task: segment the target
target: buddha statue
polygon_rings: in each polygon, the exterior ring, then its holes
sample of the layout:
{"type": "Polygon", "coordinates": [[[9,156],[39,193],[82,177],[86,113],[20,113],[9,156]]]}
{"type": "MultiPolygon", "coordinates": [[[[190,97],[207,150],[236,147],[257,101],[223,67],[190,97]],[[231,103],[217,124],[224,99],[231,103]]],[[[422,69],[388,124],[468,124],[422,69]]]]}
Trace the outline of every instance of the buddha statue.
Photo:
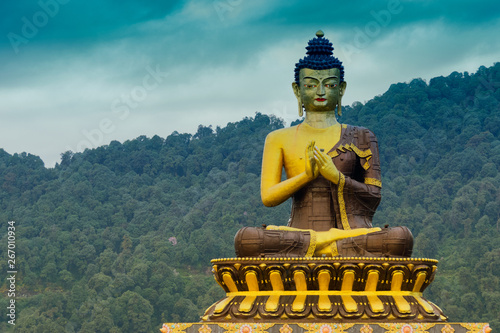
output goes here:
{"type": "Polygon", "coordinates": [[[347,322],[350,328],[356,321],[383,322],[444,322],[447,318],[438,307],[423,297],[423,290],[433,281],[437,268],[437,260],[411,257],[413,241],[412,233],[405,227],[373,227],[372,219],[381,199],[381,175],[377,139],[369,129],[338,123],[336,116],[342,114],[341,100],[346,90],[343,64],[334,56],[332,45],[319,30],[307,47],[307,55],[296,64],[294,81],[292,87],[298,101],[299,115],[305,114],[305,120],[299,125],[274,131],[267,136],[264,147],[261,180],[261,195],[264,205],[272,207],[292,198],[292,210],[287,226],[246,227],[239,230],[235,237],[236,258],[212,259],[212,269],[216,281],[226,292],[225,297],[208,308],[202,317],[205,322],[219,322],[220,327],[234,328],[234,323],[250,323],[267,322],[266,329],[278,322],[297,325],[297,332],[317,332],[320,323],[347,322]],[[283,168],[287,177],[282,177],[283,168]]]}
{"type": "Polygon", "coordinates": [[[381,199],[381,174],[377,140],[374,134],[366,128],[338,123],[336,116],[342,113],[341,101],[347,87],[342,64],[333,54],[333,46],[320,30],[314,38],[308,42],[307,55],[296,64],[294,81],[291,85],[298,102],[299,116],[306,115],[301,124],[271,132],[266,138],[263,155],[261,182],[261,196],[264,205],[271,207],[282,203],[291,197],[293,201],[288,226],[264,226],[260,228],[246,227],[238,231],[235,237],[235,249],[238,257],[333,257],[341,256],[384,257],[411,257],[414,236],[407,227],[372,227],[372,218],[381,199]],[[286,171],[286,179],[282,181],[282,169],[286,171]]]}

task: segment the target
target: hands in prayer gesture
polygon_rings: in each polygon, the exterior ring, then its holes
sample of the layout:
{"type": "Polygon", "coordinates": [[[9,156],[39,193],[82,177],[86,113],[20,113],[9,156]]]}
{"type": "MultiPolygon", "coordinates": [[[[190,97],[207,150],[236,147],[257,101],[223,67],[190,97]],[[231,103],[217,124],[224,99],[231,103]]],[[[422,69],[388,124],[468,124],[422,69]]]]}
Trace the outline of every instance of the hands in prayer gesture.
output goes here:
{"type": "MultiPolygon", "coordinates": [[[[316,178],[318,171],[325,178],[335,184],[339,184],[340,173],[330,157],[325,153],[321,151],[317,146],[314,146],[314,142],[313,140],[307,149],[309,154],[309,148],[313,145],[313,153],[315,162],[313,167],[317,170],[316,173],[316,178]]],[[[307,171],[307,164],[306,166],[306,173],[307,171]]],[[[310,163],[308,160],[306,163],[310,163]]]]}

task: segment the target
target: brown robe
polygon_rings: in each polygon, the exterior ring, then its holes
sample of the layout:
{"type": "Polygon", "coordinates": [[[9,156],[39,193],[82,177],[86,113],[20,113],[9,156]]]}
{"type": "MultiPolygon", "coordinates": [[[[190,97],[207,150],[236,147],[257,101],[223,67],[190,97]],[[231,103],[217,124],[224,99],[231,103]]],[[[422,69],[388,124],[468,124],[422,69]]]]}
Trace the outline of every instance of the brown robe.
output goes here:
{"type": "Polygon", "coordinates": [[[293,204],[288,226],[303,229],[312,229],[316,231],[326,231],[332,228],[346,229],[363,228],[371,228],[373,216],[381,198],[381,175],[377,141],[375,135],[367,129],[343,124],[340,140],[328,152],[336,166],[343,176],[337,185],[330,182],[320,175],[314,180],[298,191],[293,196],[293,204]]]}
{"type": "MultiPolygon", "coordinates": [[[[381,199],[381,174],[377,140],[374,134],[366,128],[342,125],[341,139],[327,152],[341,174],[339,184],[333,184],[320,175],[294,194],[291,215],[288,223],[289,227],[319,231],[326,231],[332,228],[345,229],[372,228],[372,219],[381,199]]],[[[269,230],[249,227],[240,229],[235,237],[235,249],[238,257],[253,257],[313,256],[314,247],[310,246],[311,234],[308,230],[299,231],[269,230]]],[[[336,241],[337,254],[341,256],[370,256],[407,257],[411,256],[413,244],[413,236],[407,227],[393,227],[365,235],[336,241]]]]}

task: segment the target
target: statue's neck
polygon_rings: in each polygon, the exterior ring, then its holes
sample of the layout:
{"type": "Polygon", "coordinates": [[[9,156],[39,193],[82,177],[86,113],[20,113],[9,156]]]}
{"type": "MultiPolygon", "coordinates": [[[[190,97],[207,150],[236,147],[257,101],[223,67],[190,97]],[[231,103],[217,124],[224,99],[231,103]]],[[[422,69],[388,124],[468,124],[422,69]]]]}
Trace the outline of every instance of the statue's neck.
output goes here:
{"type": "Polygon", "coordinates": [[[326,128],[338,124],[335,114],[335,110],[331,111],[306,111],[306,114],[304,122],[310,126],[314,128],[326,128]]]}

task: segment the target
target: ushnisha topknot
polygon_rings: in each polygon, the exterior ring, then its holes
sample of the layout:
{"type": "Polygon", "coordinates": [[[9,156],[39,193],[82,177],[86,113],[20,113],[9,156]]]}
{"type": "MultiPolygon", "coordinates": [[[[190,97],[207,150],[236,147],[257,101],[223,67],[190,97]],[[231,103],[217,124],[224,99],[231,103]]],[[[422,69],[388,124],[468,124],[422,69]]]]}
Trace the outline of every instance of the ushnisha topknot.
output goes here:
{"type": "Polygon", "coordinates": [[[295,72],[295,82],[299,85],[299,73],[302,68],[307,68],[317,70],[336,68],[338,68],[340,72],[340,83],[344,81],[344,68],[341,61],[337,58],[333,56],[333,51],[334,49],[331,42],[324,37],[323,31],[319,30],[316,34],[317,37],[309,40],[306,53],[307,55],[296,64],[294,72],[295,72]]]}

